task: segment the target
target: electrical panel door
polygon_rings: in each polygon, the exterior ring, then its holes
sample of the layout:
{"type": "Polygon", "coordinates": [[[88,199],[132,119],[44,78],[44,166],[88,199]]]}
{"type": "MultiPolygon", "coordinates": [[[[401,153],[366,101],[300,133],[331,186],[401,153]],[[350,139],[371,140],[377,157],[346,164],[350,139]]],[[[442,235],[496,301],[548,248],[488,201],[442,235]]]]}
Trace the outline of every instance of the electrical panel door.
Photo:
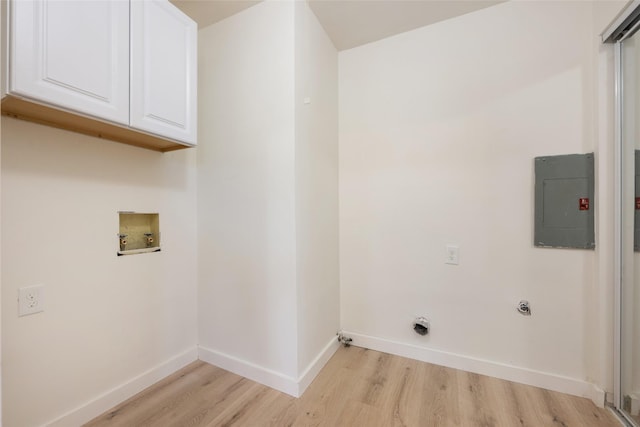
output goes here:
{"type": "Polygon", "coordinates": [[[594,159],[593,152],[588,154],[579,154],[539,157],[535,158],[535,216],[534,245],[540,247],[571,248],[591,249],[595,248],[594,231],[594,159]]]}

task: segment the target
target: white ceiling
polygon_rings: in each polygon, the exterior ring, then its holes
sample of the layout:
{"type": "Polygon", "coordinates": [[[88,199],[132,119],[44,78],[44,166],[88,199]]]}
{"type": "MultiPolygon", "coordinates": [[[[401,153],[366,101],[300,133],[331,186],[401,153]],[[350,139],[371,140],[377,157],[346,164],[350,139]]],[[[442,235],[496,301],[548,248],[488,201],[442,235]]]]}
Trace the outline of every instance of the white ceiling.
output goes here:
{"type": "Polygon", "coordinates": [[[254,1],[246,0],[172,0],[170,1],[198,23],[199,29],[217,22],[239,12],[260,2],[261,0],[254,1]]]}
{"type": "Polygon", "coordinates": [[[362,0],[355,1],[324,0],[310,0],[309,4],[329,36],[338,50],[344,50],[454,17],[462,15],[500,3],[504,1],[464,0],[362,0]]]}
{"type": "MultiPolygon", "coordinates": [[[[311,8],[338,50],[344,50],[427,25],[482,9],[507,0],[307,0],[311,8]]],[[[198,22],[200,28],[212,24],[258,3],[260,1],[238,0],[171,0],[184,12],[198,22]]]]}

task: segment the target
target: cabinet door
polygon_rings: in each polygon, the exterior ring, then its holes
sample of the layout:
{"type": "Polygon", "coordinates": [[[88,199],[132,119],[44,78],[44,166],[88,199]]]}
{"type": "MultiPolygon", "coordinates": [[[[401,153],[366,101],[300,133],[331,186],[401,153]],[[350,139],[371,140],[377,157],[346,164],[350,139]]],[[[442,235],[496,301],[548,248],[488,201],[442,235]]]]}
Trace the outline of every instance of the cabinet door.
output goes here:
{"type": "Polygon", "coordinates": [[[128,124],[129,116],[129,3],[117,0],[75,1],[61,0],[16,0],[10,3],[12,32],[9,85],[9,91],[14,94],[122,124],[128,124]]]}
{"type": "Polygon", "coordinates": [[[130,123],[131,127],[180,141],[192,145],[196,145],[197,117],[196,93],[197,89],[197,24],[166,0],[155,0],[149,1],[131,0],[131,110],[130,123]]]}

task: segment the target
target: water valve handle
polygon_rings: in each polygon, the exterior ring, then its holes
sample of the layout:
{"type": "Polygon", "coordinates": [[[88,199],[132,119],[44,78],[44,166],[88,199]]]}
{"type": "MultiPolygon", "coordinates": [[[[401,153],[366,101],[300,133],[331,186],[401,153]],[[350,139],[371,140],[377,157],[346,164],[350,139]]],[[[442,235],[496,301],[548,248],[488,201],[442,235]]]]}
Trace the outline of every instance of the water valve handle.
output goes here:
{"type": "Polygon", "coordinates": [[[521,301],[520,301],[517,308],[518,312],[519,312],[524,315],[531,315],[531,310],[528,301],[523,300],[521,301]]]}

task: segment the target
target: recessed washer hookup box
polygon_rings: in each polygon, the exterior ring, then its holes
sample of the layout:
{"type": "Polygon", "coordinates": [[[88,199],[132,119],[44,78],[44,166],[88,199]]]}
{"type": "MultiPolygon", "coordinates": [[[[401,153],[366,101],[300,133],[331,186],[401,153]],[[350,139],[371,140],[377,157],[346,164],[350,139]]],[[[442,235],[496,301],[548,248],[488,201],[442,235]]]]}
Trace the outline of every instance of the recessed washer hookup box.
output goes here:
{"type": "Polygon", "coordinates": [[[118,255],[126,255],[142,253],[157,252],[161,251],[160,244],[160,222],[158,213],[140,213],[126,211],[119,212],[118,255]]]}

